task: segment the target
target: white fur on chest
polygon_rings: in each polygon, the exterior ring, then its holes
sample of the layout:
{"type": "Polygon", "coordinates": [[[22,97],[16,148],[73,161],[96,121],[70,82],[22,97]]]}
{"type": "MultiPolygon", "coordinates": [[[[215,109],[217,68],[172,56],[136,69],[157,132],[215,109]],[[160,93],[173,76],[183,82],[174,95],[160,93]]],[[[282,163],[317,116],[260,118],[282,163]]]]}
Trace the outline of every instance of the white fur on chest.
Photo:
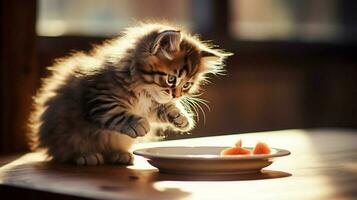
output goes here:
{"type": "Polygon", "coordinates": [[[132,112],[137,115],[145,117],[149,117],[151,110],[152,105],[152,101],[151,97],[148,96],[144,94],[140,94],[137,96],[138,100],[132,109],[132,112]]]}

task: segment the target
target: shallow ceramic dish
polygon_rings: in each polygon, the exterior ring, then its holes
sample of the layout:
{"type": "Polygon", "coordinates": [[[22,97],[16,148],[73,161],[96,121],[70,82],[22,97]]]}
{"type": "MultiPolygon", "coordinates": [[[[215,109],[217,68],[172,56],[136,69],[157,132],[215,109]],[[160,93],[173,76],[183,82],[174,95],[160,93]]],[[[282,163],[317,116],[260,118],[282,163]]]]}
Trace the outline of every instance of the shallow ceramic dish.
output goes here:
{"type": "Polygon", "coordinates": [[[253,155],[237,155],[221,156],[219,152],[228,147],[206,146],[189,147],[185,146],[176,146],[172,147],[165,147],[147,148],[135,150],[133,154],[142,156],[147,159],[150,164],[158,168],[160,172],[181,174],[204,175],[217,175],[236,174],[257,173],[263,168],[272,164],[275,158],[289,155],[291,153],[287,150],[271,148],[271,154],[253,155]]]}

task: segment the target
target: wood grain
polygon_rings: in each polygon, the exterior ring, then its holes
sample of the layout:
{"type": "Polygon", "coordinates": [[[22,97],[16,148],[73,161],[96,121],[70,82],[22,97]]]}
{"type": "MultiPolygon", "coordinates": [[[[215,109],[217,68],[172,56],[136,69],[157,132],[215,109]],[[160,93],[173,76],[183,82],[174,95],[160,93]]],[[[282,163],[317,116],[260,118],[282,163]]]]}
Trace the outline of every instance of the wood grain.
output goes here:
{"type": "Polygon", "coordinates": [[[192,176],[176,175],[159,173],[157,169],[149,165],[143,158],[136,157],[134,166],[121,166],[109,165],[94,167],[85,167],[47,162],[41,152],[27,154],[16,160],[0,168],[0,188],[8,188],[3,192],[9,192],[9,188],[16,188],[21,191],[34,191],[39,198],[43,194],[59,194],[75,198],[114,199],[259,199],[355,199],[357,195],[356,183],[357,179],[357,130],[317,129],[315,130],[292,130],[232,135],[178,140],[134,145],[134,149],[146,147],[185,145],[233,145],[238,138],[242,138],[245,146],[252,146],[259,140],[265,141],[272,147],[287,149],[292,152],[291,156],[276,159],[274,163],[259,174],[227,176],[192,176]]]}

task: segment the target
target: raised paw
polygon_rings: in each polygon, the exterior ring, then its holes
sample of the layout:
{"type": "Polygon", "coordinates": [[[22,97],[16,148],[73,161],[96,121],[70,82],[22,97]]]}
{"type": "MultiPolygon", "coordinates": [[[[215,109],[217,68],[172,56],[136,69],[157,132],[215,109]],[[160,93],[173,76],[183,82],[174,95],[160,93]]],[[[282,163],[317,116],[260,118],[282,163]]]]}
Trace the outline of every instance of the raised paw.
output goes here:
{"type": "Polygon", "coordinates": [[[176,127],[180,129],[184,129],[188,128],[189,124],[189,123],[188,119],[184,115],[180,113],[180,111],[176,109],[173,109],[168,112],[168,118],[169,122],[170,122],[176,127]]]}
{"type": "Polygon", "coordinates": [[[84,156],[81,156],[76,159],[75,158],[75,163],[78,165],[100,165],[104,164],[104,160],[102,154],[98,153],[93,154],[84,156]]]}
{"type": "Polygon", "coordinates": [[[109,154],[107,159],[108,161],[109,162],[113,164],[120,164],[129,165],[133,164],[133,162],[134,158],[132,154],[128,152],[115,152],[110,154],[109,154]]]}
{"type": "Polygon", "coordinates": [[[146,135],[150,130],[150,126],[147,120],[143,118],[139,117],[135,118],[134,117],[129,120],[128,121],[123,127],[120,132],[129,136],[133,138],[146,135]]]}

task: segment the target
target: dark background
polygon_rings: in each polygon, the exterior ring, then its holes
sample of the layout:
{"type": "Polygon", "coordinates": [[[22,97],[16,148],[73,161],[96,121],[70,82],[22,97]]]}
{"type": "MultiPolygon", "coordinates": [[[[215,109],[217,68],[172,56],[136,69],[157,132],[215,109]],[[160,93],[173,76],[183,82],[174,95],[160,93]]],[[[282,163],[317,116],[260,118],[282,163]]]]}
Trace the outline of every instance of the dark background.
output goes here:
{"type": "MultiPolygon", "coordinates": [[[[218,0],[196,1],[186,1],[185,5],[189,7],[187,20],[191,22],[191,30],[201,34],[203,39],[209,39],[235,54],[227,63],[227,76],[214,77],[211,85],[207,86],[203,98],[210,102],[211,112],[206,110],[206,124],[201,120],[198,126],[189,137],[296,128],[335,127],[357,128],[357,53],[357,18],[355,13],[357,9],[357,2],[352,0],[330,1],[289,1],[288,8],[303,22],[313,20],[315,15],[324,11],[326,2],[332,2],[336,13],[331,20],[338,25],[338,36],[305,40],[309,32],[286,37],[247,38],[232,31],[232,21],[240,19],[233,12],[237,12],[238,1],[218,0]]],[[[25,137],[26,131],[25,125],[31,106],[31,98],[40,84],[40,78],[47,75],[46,66],[52,65],[53,59],[64,56],[74,50],[89,50],[93,44],[99,44],[111,35],[69,33],[53,36],[37,34],[35,21],[39,20],[40,1],[33,0],[21,1],[2,0],[1,17],[1,91],[0,97],[1,115],[0,154],[27,150],[25,137]]],[[[164,12],[166,8],[175,8],[175,4],[160,5],[161,1],[156,0],[143,2],[155,8],[155,17],[164,18],[170,17],[170,12],[164,12]]],[[[280,0],[273,0],[272,7],[282,4],[280,0]]],[[[312,25],[312,30],[320,24],[318,20],[312,25]]],[[[184,137],[171,134],[169,139],[184,137]]],[[[138,19],[145,19],[145,14],[138,19]]],[[[260,12],[258,6],[255,11],[260,12]]],[[[135,0],[133,4],[139,4],[135,0]]]]}

